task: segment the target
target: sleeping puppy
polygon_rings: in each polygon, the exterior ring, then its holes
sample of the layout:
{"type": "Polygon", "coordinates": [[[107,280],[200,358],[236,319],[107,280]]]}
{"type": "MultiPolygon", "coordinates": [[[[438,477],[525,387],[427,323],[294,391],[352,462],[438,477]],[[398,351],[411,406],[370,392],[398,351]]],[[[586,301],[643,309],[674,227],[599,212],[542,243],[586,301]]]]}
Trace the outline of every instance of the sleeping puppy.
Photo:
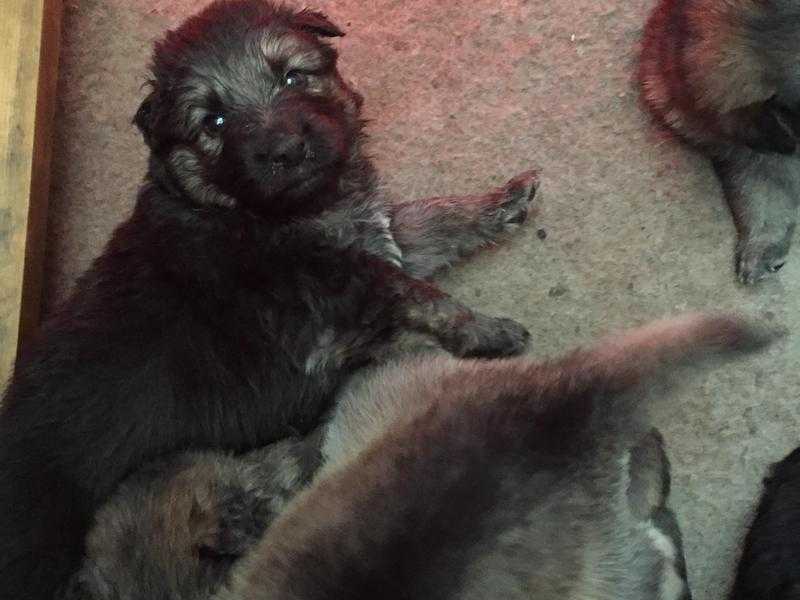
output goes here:
{"type": "MultiPolygon", "coordinates": [[[[254,481],[238,483],[237,502],[195,500],[208,492],[183,476],[178,484],[174,474],[158,475],[157,491],[138,482],[125,486],[103,510],[89,538],[87,560],[72,585],[70,600],[207,600],[354,598],[506,598],[689,599],[680,532],[669,506],[669,466],[660,436],[630,410],[648,395],[662,396],[660,382],[679,365],[763,346],[770,338],[765,332],[733,318],[696,316],[655,323],[544,364],[521,359],[489,362],[418,356],[360,372],[348,383],[327,426],[320,430],[323,465],[312,483],[284,511],[251,509],[272,495],[282,505],[283,493],[254,481]],[[267,531],[258,543],[251,534],[258,513],[267,531]],[[238,549],[220,560],[212,545],[238,549]],[[184,494],[166,496],[162,490],[180,487],[184,494]],[[195,522],[185,517],[197,506],[195,522]]],[[[296,460],[278,447],[263,464],[274,472],[269,481],[294,481],[299,491],[306,476],[296,460]]],[[[313,436],[299,455],[313,458],[321,443],[313,436]]]]}
{"type": "Polygon", "coordinates": [[[732,594],[730,600],[797,600],[800,596],[800,447],[780,462],[772,466],[770,474],[764,481],[764,491],[755,517],[746,538],[732,594]]]}
{"type": "Polygon", "coordinates": [[[323,40],[343,34],[325,15],[254,0],[214,2],[155,45],[150,92],[134,118],[150,150],[149,168],[134,209],[78,284],[72,297],[43,328],[40,340],[20,356],[0,412],[0,598],[50,600],[78,568],[93,515],[124,478],[149,461],[188,449],[244,452],[314,428],[343,380],[355,369],[373,360],[398,332],[413,331],[433,337],[444,348],[460,356],[503,356],[523,351],[529,334],[520,324],[475,313],[426,281],[438,270],[515,229],[525,219],[537,186],[534,173],[525,173],[491,194],[389,204],[364,150],[360,96],[343,81],[337,69],[337,52],[323,40]]]}
{"type": "Polygon", "coordinates": [[[800,10],[797,0],[660,0],[645,29],[639,76],[646,104],[659,121],[709,157],[715,166],[739,233],[736,255],[738,276],[743,283],[752,284],[781,269],[786,260],[795,227],[800,185],[800,160],[796,152],[800,118],[800,10]]]}
{"type": "Polygon", "coordinates": [[[191,452],[153,462],[125,480],[112,497],[98,512],[86,544],[87,558],[82,569],[58,598],[69,599],[178,599],[209,598],[226,578],[233,563],[258,542],[266,528],[303,486],[307,484],[320,464],[320,435],[305,438],[289,438],[237,457],[218,451],[191,452]]]}

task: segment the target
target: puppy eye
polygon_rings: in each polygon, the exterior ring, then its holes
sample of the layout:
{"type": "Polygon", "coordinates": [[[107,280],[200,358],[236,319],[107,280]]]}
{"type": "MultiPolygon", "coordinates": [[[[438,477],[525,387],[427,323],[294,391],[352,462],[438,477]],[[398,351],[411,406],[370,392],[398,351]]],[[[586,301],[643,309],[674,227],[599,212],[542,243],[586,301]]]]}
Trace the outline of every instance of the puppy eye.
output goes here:
{"type": "Polygon", "coordinates": [[[300,71],[293,70],[285,74],[284,81],[284,85],[287,87],[300,88],[306,86],[308,82],[308,76],[300,71]]]}
{"type": "Polygon", "coordinates": [[[220,113],[213,113],[208,115],[204,118],[203,125],[206,130],[211,133],[219,133],[223,128],[226,122],[226,119],[224,115],[220,113]]]}

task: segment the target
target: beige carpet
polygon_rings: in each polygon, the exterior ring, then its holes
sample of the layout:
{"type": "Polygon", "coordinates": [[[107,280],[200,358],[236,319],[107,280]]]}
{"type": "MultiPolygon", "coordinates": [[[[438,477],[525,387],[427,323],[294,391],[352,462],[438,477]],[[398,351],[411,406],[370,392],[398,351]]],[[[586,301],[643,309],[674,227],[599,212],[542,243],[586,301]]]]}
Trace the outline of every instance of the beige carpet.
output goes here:
{"type": "MultiPolygon", "coordinates": [[[[632,76],[640,30],[654,0],[450,0],[441,3],[424,0],[318,1],[349,33],[340,43],[343,69],[366,95],[375,157],[392,192],[402,198],[484,190],[533,165],[542,169],[542,209],[537,221],[507,246],[481,256],[446,279],[446,288],[479,309],[520,319],[534,333],[533,355],[549,355],[590,339],[600,332],[686,309],[721,308],[765,315],[800,331],[800,251],[793,253],[779,280],[749,291],[736,285],[732,270],[733,228],[708,163],[657,134],[640,110],[632,76]]],[[[67,0],[48,264],[48,307],[62,297],[99,249],[115,225],[129,212],[145,166],[144,146],[129,121],[141,98],[149,45],[160,32],[204,3],[185,0],[67,0]]],[[[666,435],[674,465],[674,502],[686,535],[690,577],[697,600],[722,599],[730,579],[740,538],[766,465],[798,444],[798,336],[761,358],[723,370],[686,386],[669,405],[658,407],[657,423],[666,435]]]]}

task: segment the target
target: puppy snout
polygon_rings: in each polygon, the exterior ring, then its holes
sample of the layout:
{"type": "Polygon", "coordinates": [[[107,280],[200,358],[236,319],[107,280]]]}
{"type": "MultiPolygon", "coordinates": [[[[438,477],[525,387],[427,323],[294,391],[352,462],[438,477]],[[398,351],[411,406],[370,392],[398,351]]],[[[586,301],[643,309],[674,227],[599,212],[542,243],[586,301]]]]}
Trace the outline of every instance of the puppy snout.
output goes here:
{"type": "Polygon", "coordinates": [[[257,151],[254,157],[256,162],[264,166],[275,167],[290,168],[298,166],[308,157],[309,149],[308,144],[302,135],[295,133],[281,133],[273,136],[268,146],[257,151]]]}
{"type": "Polygon", "coordinates": [[[299,166],[312,157],[312,141],[313,131],[309,120],[309,116],[302,106],[294,105],[290,108],[281,107],[273,111],[265,118],[259,135],[251,141],[249,157],[252,165],[258,168],[279,169],[291,169],[299,166]]]}

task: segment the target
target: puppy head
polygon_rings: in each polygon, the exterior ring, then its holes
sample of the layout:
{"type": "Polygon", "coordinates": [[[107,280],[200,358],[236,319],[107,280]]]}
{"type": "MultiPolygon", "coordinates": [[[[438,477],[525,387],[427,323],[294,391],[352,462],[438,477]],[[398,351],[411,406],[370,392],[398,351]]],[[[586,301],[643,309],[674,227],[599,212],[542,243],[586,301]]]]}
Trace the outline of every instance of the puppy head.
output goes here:
{"type": "Polygon", "coordinates": [[[361,126],[359,115],[362,98],[345,84],[337,69],[337,52],[324,40],[344,33],[321,13],[305,10],[297,12],[259,0],[227,0],[215,2],[155,45],[152,89],[134,118],[152,152],[153,171],[198,203],[245,207],[263,215],[286,216],[314,209],[335,188],[341,174],[357,150],[361,126]]]}
{"type": "Polygon", "coordinates": [[[241,457],[233,457],[218,453],[194,453],[150,465],[125,482],[110,501],[99,510],[86,542],[86,558],[67,588],[59,596],[60,600],[202,600],[211,597],[225,582],[234,563],[258,542],[264,531],[308,480],[316,466],[317,443],[290,438],[241,457]]]}

